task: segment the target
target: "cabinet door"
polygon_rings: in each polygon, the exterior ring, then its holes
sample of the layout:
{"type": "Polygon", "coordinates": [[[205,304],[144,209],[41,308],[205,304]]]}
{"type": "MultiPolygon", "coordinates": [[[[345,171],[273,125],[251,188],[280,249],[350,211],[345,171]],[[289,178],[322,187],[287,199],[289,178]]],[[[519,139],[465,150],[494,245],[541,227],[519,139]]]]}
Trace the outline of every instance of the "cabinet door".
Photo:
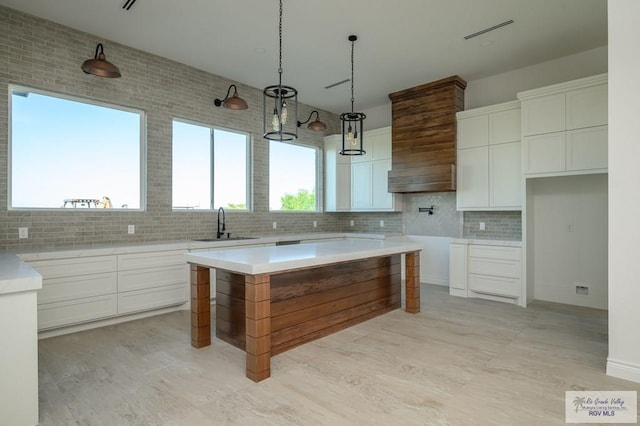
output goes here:
{"type": "Polygon", "coordinates": [[[490,200],[490,206],[495,207],[521,207],[522,203],[521,196],[522,189],[521,146],[520,142],[513,142],[497,145],[491,145],[489,148],[489,177],[490,187],[489,192],[490,200]]]}
{"type": "Polygon", "coordinates": [[[607,97],[607,85],[605,84],[567,92],[566,97],[566,118],[567,130],[606,125],[608,120],[607,97]]]}
{"type": "Polygon", "coordinates": [[[388,191],[388,171],[391,170],[391,159],[386,159],[372,162],[372,207],[375,209],[387,210],[388,209],[393,209],[393,194],[388,191]]]}
{"type": "Polygon", "coordinates": [[[515,109],[493,113],[489,114],[489,144],[498,144],[510,142],[520,141],[521,137],[521,112],[519,108],[515,109]]]}
{"type": "Polygon", "coordinates": [[[351,176],[352,180],[351,191],[351,209],[370,209],[372,206],[372,181],[371,162],[366,162],[364,163],[355,163],[351,164],[351,176]]]}
{"type": "Polygon", "coordinates": [[[551,95],[525,101],[522,104],[522,133],[524,136],[564,131],[565,129],[565,93],[551,95]]]}
{"type": "MultiPolygon", "coordinates": [[[[392,146],[391,127],[387,127],[370,132],[375,136],[367,140],[366,136],[365,139],[367,145],[371,151],[371,160],[383,160],[392,158],[392,146]]],[[[369,150],[366,146],[364,150],[369,150]]],[[[368,132],[364,133],[368,136],[368,132]]]]}
{"type": "Polygon", "coordinates": [[[543,135],[526,137],[523,140],[523,174],[557,172],[564,171],[565,167],[565,132],[560,132],[543,135]]]}
{"type": "Polygon", "coordinates": [[[595,169],[607,169],[608,165],[607,148],[608,150],[608,126],[595,127],[577,130],[567,132],[567,160],[566,165],[567,171],[571,171],[595,169]]]}
{"type": "Polygon", "coordinates": [[[474,148],[458,150],[457,167],[457,205],[458,211],[467,208],[489,207],[488,151],[487,147],[474,148]]]}
{"type": "Polygon", "coordinates": [[[325,146],[325,203],[324,207],[326,212],[345,211],[350,211],[351,172],[351,161],[349,156],[343,156],[338,153],[341,148],[341,135],[331,135],[324,138],[325,146]]]}
{"type": "Polygon", "coordinates": [[[466,291],[467,287],[467,244],[459,244],[451,243],[449,247],[449,285],[450,289],[454,289],[466,291]]]}
{"type": "Polygon", "coordinates": [[[488,145],[488,119],[487,115],[481,115],[479,116],[458,119],[457,124],[457,149],[463,149],[484,146],[488,145]]]}

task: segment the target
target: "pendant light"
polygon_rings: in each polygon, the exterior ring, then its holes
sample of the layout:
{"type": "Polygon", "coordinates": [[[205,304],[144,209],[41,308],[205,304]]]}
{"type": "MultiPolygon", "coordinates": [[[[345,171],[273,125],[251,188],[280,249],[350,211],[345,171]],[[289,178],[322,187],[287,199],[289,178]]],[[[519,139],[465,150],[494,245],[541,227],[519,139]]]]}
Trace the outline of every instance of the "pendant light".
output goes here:
{"type": "Polygon", "coordinates": [[[291,141],[297,139],[298,117],[298,113],[297,90],[292,87],[282,85],[282,19],[283,11],[282,0],[279,0],[279,53],[278,84],[266,87],[263,91],[263,138],[276,141],[291,141]]]}
{"type": "Polygon", "coordinates": [[[365,113],[354,112],[354,44],[357,39],[356,35],[351,35],[347,38],[351,43],[351,112],[341,114],[340,119],[342,122],[342,148],[339,154],[344,155],[362,155],[367,154],[363,148],[363,122],[366,117],[365,113]]]}
{"type": "Polygon", "coordinates": [[[117,67],[111,63],[107,61],[103,49],[102,43],[99,43],[96,48],[94,58],[84,61],[81,68],[87,74],[91,74],[102,77],[111,78],[117,78],[121,77],[121,73],[117,67]]]}

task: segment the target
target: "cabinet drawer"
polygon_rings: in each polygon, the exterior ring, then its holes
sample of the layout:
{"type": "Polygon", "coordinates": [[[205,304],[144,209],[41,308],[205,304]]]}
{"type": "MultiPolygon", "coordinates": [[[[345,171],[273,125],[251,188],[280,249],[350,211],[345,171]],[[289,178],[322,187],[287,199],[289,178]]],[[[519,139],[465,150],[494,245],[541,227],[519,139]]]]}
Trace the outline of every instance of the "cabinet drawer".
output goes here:
{"type": "Polygon", "coordinates": [[[186,250],[174,250],[172,251],[168,251],[148,253],[140,253],[121,255],[118,256],[118,271],[146,268],[151,268],[170,265],[186,264],[186,261],[184,257],[186,250]]]}
{"type": "Polygon", "coordinates": [[[112,272],[102,274],[86,275],[71,277],[44,279],[42,289],[38,291],[37,299],[39,304],[50,303],[109,294],[116,293],[117,289],[117,273],[112,272]]]}
{"type": "Polygon", "coordinates": [[[478,258],[470,257],[468,266],[469,270],[469,273],[478,274],[489,275],[501,277],[520,278],[521,265],[519,261],[478,258]]]}
{"type": "Polygon", "coordinates": [[[521,258],[521,251],[520,247],[493,246],[481,245],[469,245],[469,257],[475,257],[491,259],[514,260],[519,261],[521,258]]]}
{"type": "Polygon", "coordinates": [[[178,284],[182,284],[186,285],[188,280],[188,268],[185,263],[184,265],[170,266],[161,267],[118,272],[118,283],[117,287],[119,292],[136,290],[178,284]]]}
{"type": "Polygon", "coordinates": [[[516,298],[520,297],[521,293],[521,281],[518,279],[469,274],[469,289],[478,293],[516,298]]]}
{"type": "Polygon", "coordinates": [[[178,284],[169,286],[118,293],[117,308],[118,313],[122,314],[174,305],[181,304],[187,301],[187,294],[188,284],[178,284]]]}
{"type": "Polygon", "coordinates": [[[32,261],[27,263],[42,275],[44,280],[45,279],[76,276],[112,272],[116,272],[116,256],[98,256],[94,257],[83,257],[63,259],[32,261]]]}
{"type": "Polygon", "coordinates": [[[115,293],[110,295],[98,296],[61,302],[44,304],[38,306],[38,328],[39,330],[85,322],[115,315],[117,314],[117,297],[115,293]]]}

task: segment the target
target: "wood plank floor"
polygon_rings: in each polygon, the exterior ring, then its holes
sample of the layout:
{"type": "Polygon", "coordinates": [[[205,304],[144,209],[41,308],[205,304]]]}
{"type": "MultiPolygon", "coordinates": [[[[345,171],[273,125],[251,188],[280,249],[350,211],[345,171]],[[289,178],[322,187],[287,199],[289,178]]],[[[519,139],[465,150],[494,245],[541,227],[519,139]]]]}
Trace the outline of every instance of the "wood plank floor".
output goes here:
{"type": "Polygon", "coordinates": [[[564,425],[564,391],[569,390],[638,390],[640,385],[604,375],[607,350],[607,312],[536,301],[526,309],[490,301],[449,297],[447,288],[422,284],[421,313],[413,315],[397,310],[272,358],[272,377],[258,384],[246,379],[244,352],[214,337],[212,346],[198,350],[191,347],[188,310],[69,335],[39,341],[40,425],[374,425],[564,425]]]}

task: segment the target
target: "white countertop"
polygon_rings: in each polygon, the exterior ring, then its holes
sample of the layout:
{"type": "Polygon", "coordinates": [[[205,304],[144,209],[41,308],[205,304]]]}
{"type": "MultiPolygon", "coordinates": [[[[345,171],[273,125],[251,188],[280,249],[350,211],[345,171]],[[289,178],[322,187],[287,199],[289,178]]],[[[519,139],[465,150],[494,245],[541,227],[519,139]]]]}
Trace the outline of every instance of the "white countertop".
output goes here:
{"type": "Polygon", "coordinates": [[[476,239],[454,238],[451,241],[451,243],[461,244],[478,245],[504,246],[513,247],[522,247],[522,241],[504,240],[494,240],[476,239]]]}
{"type": "Polygon", "coordinates": [[[188,262],[210,267],[228,270],[239,273],[254,275],[262,273],[269,273],[341,262],[396,254],[421,250],[421,244],[394,241],[363,239],[348,239],[348,240],[280,246],[241,248],[184,254],[188,262]]]}
{"type": "Polygon", "coordinates": [[[0,296],[5,294],[36,290],[42,288],[42,277],[31,267],[23,261],[17,255],[7,254],[2,254],[0,257],[0,296]]]}

